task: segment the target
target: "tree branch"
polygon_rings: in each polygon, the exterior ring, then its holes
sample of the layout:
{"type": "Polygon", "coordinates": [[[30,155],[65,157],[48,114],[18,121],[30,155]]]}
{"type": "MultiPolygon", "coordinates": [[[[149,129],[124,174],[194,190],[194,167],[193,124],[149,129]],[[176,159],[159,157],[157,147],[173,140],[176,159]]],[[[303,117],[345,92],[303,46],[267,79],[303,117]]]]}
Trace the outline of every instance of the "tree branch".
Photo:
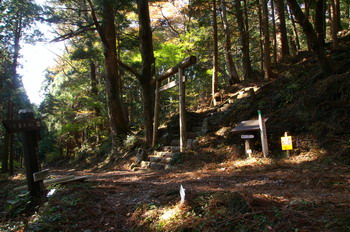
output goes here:
{"type": "Polygon", "coordinates": [[[92,24],[82,27],[75,31],[71,31],[71,32],[65,34],[53,39],[53,40],[49,41],[52,42],[58,42],[66,40],[78,35],[79,35],[87,31],[92,31],[97,30],[91,26],[95,25],[93,24],[92,24]]]}
{"type": "Polygon", "coordinates": [[[103,43],[108,44],[107,40],[106,39],[101,26],[97,18],[96,13],[94,9],[93,4],[91,0],[87,0],[89,4],[91,11],[91,13],[94,23],[99,34],[103,43]]]}
{"type": "Polygon", "coordinates": [[[164,14],[162,10],[162,6],[160,9],[160,10],[163,17],[169,26],[171,30],[173,30],[179,37],[180,35],[180,33],[171,25],[170,21],[164,14]]]}
{"type": "Polygon", "coordinates": [[[119,59],[117,57],[117,61],[121,67],[133,74],[138,80],[141,78],[141,75],[134,69],[130,66],[126,64],[119,59]]]}

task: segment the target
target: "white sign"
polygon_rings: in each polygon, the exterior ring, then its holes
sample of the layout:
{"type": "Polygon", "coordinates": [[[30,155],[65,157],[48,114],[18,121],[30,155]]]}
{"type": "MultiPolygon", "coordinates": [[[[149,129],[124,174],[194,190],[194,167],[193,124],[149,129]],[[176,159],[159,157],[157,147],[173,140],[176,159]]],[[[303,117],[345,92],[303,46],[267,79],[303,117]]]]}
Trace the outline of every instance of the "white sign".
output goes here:
{"type": "Polygon", "coordinates": [[[244,139],[253,139],[254,137],[254,135],[241,135],[241,138],[244,139]]]}

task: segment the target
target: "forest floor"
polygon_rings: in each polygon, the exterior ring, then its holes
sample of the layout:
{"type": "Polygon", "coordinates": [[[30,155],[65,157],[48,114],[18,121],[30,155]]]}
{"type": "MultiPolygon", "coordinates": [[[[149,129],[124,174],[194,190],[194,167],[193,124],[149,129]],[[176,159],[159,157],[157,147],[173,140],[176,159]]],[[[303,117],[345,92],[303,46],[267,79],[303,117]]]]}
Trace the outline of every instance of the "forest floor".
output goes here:
{"type": "Polygon", "coordinates": [[[208,122],[208,134],[198,139],[198,147],[182,154],[181,161],[176,166],[160,171],[130,171],[130,163],[107,166],[103,168],[96,160],[90,162],[90,170],[81,160],[69,168],[64,164],[50,171],[52,178],[70,175],[90,175],[88,181],[63,185],[53,185],[47,188],[51,195],[39,204],[33,204],[26,192],[13,192],[14,188],[24,183],[24,174],[18,174],[14,177],[0,176],[0,231],[81,231],[85,232],[106,231],[262,231],[272,232],[289,231],[309,231],[350,232],[350,226],[350,160],[349,156],[350,152],[350,77],[350,36],[339,49],[328,54],[337,72],[330,76],[320,75],[316,57],[305,51],[287,62],[275,66],[276,79],[262,85],[256,96],[238,100],[223,112],[213,109],[202,114],[213,115],[208,122]],[[268,119],[269,147],[271,151],[271,158],[261,158],[257,152],[253,158],[242,158],[242,139],[231,131],[242,120],[257,119],[257,110],[261,110],[268,119]],[[288,130],[295,140],[295,148],[291,157],[285,157],[280,148],[280,137],[288,130]],[[186,189],[185,202],[180,204],[180,185],[186,189]]]}
{"type": "Polygon", "coordinates": [[[1,220],[0,231],[19,231],[24,228],[28,231],[199,231],[350,231],[349,199],[350,187],[350,167],[334,163],[318,162],[319,154],[309,153],[277,161],[261,158],[253,158],[222,163],[199,168],[187,167],[158,171],[142,171],[118,170],[97,172],[93,170],[56,169],[51,171],[53,177],[59,177],[69,175],[90,175],[88,182],[49,187],[57,190],[37,211],[34,215],[27,217],[19,216],[9,221],[1,220]],[[185,204],[180,206],[180,184],[186,189],[185,204]]]}

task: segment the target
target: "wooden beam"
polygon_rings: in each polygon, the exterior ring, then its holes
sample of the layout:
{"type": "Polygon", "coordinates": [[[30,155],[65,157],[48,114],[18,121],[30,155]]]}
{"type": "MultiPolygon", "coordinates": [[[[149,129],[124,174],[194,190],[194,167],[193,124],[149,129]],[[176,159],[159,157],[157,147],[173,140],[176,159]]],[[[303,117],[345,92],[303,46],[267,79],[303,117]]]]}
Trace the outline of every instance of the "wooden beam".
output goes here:
{"type": "MultiPolygon", "coordinates": [[[[91,177],[89,176],[68,176],[59,178],[44,180],[44,185],[47,186],[53,184],[63,184],[67,183],[83,181],[84,181],[91,177]]],[[[18,187],[17,187],[12,190],[17,191],[28,190],[27,185],[23,185],[18,187]]]]}
{"type": "Polygon", "coordinates": [[[184,69],[191,66],[192,65],[196,63],[197,59],[195,56],[191,56],[187,58],[173,67],[169,69],[158,78],[158,81],[161,81],[177,73],[179,69],[184,69]]]}
{"type": "MultiPolygon", "coordinates": [[[[175,81],[172,81],[164,85],[159,88],[159,92],[161,92],[167,90],[176,86],[180,83],[179,82],[178,80],[173,80],[175,81]]],[[[186,80],[186,76],[183,76],[183,80],[181,81],[185,82],[186,80]]]]}

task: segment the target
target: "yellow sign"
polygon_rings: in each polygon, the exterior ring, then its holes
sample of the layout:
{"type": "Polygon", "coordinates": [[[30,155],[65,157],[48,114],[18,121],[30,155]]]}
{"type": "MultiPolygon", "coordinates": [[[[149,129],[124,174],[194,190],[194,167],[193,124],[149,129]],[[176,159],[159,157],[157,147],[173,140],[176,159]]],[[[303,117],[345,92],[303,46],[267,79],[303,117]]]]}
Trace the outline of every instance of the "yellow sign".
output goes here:
{"type": "Polygon", "coordinates": [[[291,150],[293,149],[292,140],[292,136],[284,136],[286,137],[281,137],[282,150],[291,150]]]}

